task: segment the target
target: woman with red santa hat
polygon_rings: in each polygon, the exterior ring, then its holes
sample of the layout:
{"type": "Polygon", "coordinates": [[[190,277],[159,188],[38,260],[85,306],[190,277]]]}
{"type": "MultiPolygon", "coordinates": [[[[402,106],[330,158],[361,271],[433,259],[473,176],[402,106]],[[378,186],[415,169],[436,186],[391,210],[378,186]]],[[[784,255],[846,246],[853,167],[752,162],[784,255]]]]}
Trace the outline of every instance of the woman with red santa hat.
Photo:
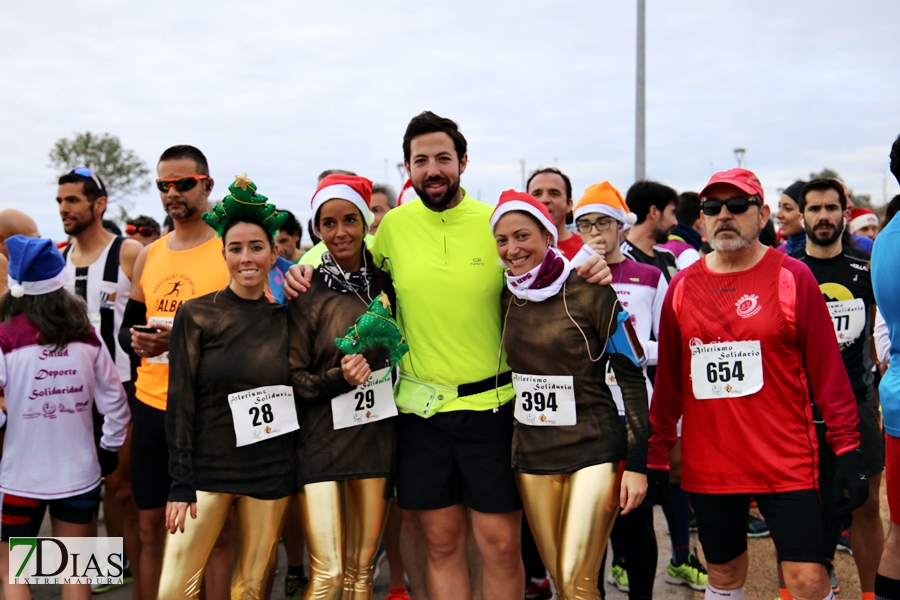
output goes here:
{"type": "Polygon", "coordinates": [[[363,240],[373,219],[369,208],[373,182],[358,176],[330,175],[321,181],[311,203],[314,227],[328,249],[313,274],[308,291],[289,304],[290,364],[292,381],[297,399],[300,424],[296,448],[298,498],[309,548],[311,572],[305,599],[371,599],[374,562],[383,531],[392,490],[391,477],[394,471],[395,445],[393,416],[398,414],[393,399],[388,352],[381,348],[346,356],[336,347],[335,338],[342,338],[375,298],[392,303],[393,293],[388,276],[376,268],[363,240]]]}

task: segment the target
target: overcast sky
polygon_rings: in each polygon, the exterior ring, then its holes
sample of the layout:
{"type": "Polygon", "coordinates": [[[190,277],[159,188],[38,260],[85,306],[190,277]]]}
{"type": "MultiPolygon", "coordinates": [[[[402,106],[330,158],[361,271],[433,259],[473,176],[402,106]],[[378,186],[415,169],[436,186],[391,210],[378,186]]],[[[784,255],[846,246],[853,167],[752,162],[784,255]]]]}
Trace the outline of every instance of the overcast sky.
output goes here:
{"type": "MultiPolygon", "coordinates": [[[[635,10],[634,0],[548,1],[460,0],[453,2],[262,2],[6,2],[0,17],[0,126],[5,184],[0,207],[17,206],[35,217],[43,236],[63,237],[55,202],[55,172],[47,166],[52,143],[75,132],[113,133],[154,168],[159,154],[170,145],[189,142],[205,151],[217,184],[212,197],[223,198],[234,175],[246,171],[270,200],[307,218],[318,172],[341,167],[400,187],[401,137],[410,118],[425,109],[456,120],[469,141],[469,167],[462,180],[469,193],[493,205],[503,189],[522,187],[521,159],[528,169],[556,164],[573,178],[576,200],[589,184],[608,179],[624,193],[634,180],[635,10]]],[[[887,169],[889,147],[900,131],[899,2],[682,0],[678,2],[647,1],[647,176],[682,190],[701,188],[712,172],[736,166],[733,148],[746,147],[745,166],[759,174],[770,202],[777,201],[777,190],[826,166],[838,170],[856,193],[870,193],[878,205],[900,191],[887,169]]],[[[163,219],[156,190],[133,197],[136,210],[163,219]]]]}

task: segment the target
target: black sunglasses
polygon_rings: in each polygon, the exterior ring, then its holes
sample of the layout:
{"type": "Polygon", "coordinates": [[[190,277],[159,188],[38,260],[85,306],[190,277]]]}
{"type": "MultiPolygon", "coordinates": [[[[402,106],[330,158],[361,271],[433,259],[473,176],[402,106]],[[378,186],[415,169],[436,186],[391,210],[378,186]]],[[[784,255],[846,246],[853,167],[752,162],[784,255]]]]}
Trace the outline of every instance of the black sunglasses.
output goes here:
{"type": "Polygon", "coordinates": [[[166,194],[169,190],[170,186],[175,187],[176,191],[183,192],[192,189],[198,184],[200,180],[208,179],[208,176],[202,175],[195,175],[176,178],[156,179],[156,183],[158,190],[166,194]]]}
{"type": "Polygon", "coordinates": [[[758,198],[736,197],[725,200],[705,200],[701,205],[701,209],[704,215],[709,216],[715,216],[719,215],[723,206],[726,206],[731,214],[741,214],[746,213],[750,205],[761,206],[762,202],[758,198]]]}

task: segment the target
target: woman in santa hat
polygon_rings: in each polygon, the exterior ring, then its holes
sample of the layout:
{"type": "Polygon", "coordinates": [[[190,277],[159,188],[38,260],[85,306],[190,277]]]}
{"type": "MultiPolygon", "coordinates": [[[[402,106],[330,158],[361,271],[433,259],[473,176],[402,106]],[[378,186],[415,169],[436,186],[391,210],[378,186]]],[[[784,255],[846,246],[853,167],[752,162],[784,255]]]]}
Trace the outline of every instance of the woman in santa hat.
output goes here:
{"type": "Polygon", "coordinates": [[[362,354],[344,355],[336,346],[335,340],[344,336],[373,300],[394,301],[388,277],[376,268],[363,240],[373,219],[369,208],[373,182],[359,176],[331,175],[321,181],[311,201],[314,228],[327,247],[320,266],[314,271],[308,292],[289,303],[290,363],[292,381],[297,399],[300,424],[296,448],[298,497],[310,554],[311,574],[305,598],[338,598],[358,600],[371,598],[374,562],[386,520],[395,456],[394,424],[391,418],[397,414],[393,400],[388,353],[385,349],[370,350],[362,354]]]}
{"type": "MultiPolygon", "coordinates": [[[[647,390],[640,365],[645,357],[612,287],[590,285],[575,273],[572,264],[554,249],[556,229],[545,206],[528,194],[512,191],[504,192],[490,220],[500,257],[507,267],[507,288],[503,294],[504,327],[503,338],[516,394],[512,465],[529,523],[543,561],[554,580],[559,596],[568,600],[598,598],[597,578],[611,528],[621,506],[623,514],[639,506],[647,490],[646,463],[649,430],[647,390]],[[605,378],[607,361],[612,365],[626,405],[624,428],[605,378]]],[[[592,253],[586,246],[581,252],[592,253]]]]}

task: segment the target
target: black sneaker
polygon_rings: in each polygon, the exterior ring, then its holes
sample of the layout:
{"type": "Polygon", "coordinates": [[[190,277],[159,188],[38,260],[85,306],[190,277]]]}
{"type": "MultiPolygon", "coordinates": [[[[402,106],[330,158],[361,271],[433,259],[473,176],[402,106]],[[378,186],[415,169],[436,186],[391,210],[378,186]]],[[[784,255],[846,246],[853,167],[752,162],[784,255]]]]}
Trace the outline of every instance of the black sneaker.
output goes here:
{"type": "Polygon", "coordinates": [[[305,590],[309,583],[309,578],[305,575],[301,576],[291,575],[290,574],[286,576],[285,583],[285,600],[298,600],[302,597],[305,590]]]}
{"type": "Polygon", "coordinates": [[[830,582],[833,593],[837,594],[841,591],[841,587],[837,578],[833,564],[830,562],[826,561],[825,565],[826,569],[830,582]]]}

